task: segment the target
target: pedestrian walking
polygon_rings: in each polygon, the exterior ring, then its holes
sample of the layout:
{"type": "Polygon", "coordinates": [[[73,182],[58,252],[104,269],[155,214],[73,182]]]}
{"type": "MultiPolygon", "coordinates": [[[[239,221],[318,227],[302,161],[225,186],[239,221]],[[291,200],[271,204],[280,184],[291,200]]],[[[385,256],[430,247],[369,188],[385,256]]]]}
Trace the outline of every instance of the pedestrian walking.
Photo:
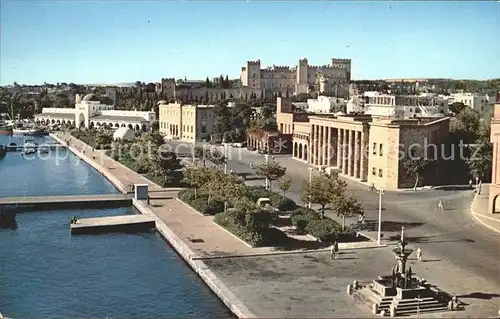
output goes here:
{"type": "Polygon", "coordinates": [[[336,257],[336,248],[335,250],[336,241],[335,243],[331,245],[330,249],[331,253],[331,259],[337,258],[336,257]]]}
{"type": "Polygon", "coordinates": [[[438,208],[440,211],[444,211],[444,208],[443,201],[441,198],[438,203],[438,208]]]}
{"type": "Polygon", "coordinates": [[[469,188],[472,189],[473,187],[472,188],[473,181],[471,178],[469,181],[469,188]]]}
{"type": "Polygon", "coordinates": [[[478,190],[477,194],[480,195],[481,194],[482,180],[480,180],[478,186],[478,190]]]}
{"type": "Polygon", "coordinates": [[[420,247],[418,245],[416,252],[416,256],[418,261],[421,262],[422,262],[422,251],[420,247]]]}

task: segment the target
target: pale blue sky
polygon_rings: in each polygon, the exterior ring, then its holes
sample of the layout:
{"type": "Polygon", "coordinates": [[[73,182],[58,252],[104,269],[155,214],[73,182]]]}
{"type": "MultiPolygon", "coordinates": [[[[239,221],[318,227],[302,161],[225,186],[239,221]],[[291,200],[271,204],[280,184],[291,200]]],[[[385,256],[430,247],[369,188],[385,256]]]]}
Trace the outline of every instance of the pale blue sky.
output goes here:
{"type": "Polygon", "coordinates": [[[498,78],[500,73],[500,2],[444,2],[348,1],[344,2],[318,1],[277,2],[271,1],[143,1],[42,1],[0,0],[1,42],[0,84],[5,85],[14,82],[30,84],[47,82],[106,83],[145,81],[158,81],[163,77],[202,79],[224,73],[235,79],[246,60],[261,59],[263,67],[270,65],[296,65],[298,58],[307,57],[311,65],[327,64],[331,57],[352,58],[353,79],[401,78],[405,77],[498,78]]]}

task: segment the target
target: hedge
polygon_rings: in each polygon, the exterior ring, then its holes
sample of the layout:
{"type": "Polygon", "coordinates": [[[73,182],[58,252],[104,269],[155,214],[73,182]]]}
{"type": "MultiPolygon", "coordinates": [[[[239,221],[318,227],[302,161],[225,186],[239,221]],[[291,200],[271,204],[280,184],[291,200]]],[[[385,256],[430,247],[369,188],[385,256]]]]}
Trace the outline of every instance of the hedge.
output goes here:
{"type": "Polygon", "coordinates": [[[286,243],[289,239],[286,234],[275,228],[269,226],[272,219],[272,213],[266,210],[250,212],[246,212],[238,210],[232,209],[225,212],[219,213],[215,215],[214,222],[218,224],[238,237],[251,245],[255,247],[270,245],[277,245],[286,243]]]}
{"type": "Polygon", "coordinates": [[[212,200],[208,204],[208,197],[199,195],[196,199],[194,195],[194,190],[190,189],[186,189],[178,192],[178,198],[192,207],[201,213],[209,215],[214,215],[218,213],[223,212],[224,208],[224,202],[216,200],[212,200]]]}
{"type": "Polygon", "coordinates": [[[281,194],[267,190],[266,190],[264,186],[247,186],[247,197],[255,203],[259,198],[269,198],[271,202],[271,205],[281,211],[290,211],[295,209],[298,205],[294,201],[286,197],[284,198],[281,194]]]}
{"type": "MultiPolygon", "coordinates": [[[[306,232],[324,242],[332,242],[339,239],[339,238],[344,237],[346,233],[341,230],[341,225],[335,221],[328,218],[321,218],[320,215],[312,210],[305,208],[299,208],[292,213],[291,217],[291,221],[298,231],[306,232]]],[[[350,230],[348,233],[350,234],[350,230]]]]}

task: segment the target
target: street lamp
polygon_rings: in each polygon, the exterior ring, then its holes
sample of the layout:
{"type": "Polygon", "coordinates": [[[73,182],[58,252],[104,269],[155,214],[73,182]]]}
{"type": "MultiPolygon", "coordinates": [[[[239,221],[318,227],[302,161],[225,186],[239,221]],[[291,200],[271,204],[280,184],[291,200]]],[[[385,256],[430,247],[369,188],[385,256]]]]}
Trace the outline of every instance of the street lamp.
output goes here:
{"type": "MultiPolygon", "coordinates": [[[[269,188],[269,181],[267,177],[266,176],[265,185],[266,190],[270,189],[269,188]]],[[[269,156],[268,154],[264,154],[265,158],[265,162],[266,166],[268,164],[269,156]]]]}
{"type": "Polygon", "coordinates": [[[227,174],[227,144],[225,144],[223,145],[224,149],[224,174],[227,174]]]}
{"type": "MultiPolygon", "coordinates": [[[[310,187],[310,185],[312,181],[312,176],[313,168],[311,167],[308,168],[309,172],[309,189],[310,187]]],[[[310,195],[309,193],[309,197],[308,208],[311,209],[311,204],[310,195]]],[[[310,194],[310,190],[309,191],[310,194]]]]}
{"type": "Polygon", "coordinates": [[[384,190],[382,189],[377,189],[377,190],[379,194],[379,201],[378,220],[378,228],[377,241],[380,246],[381,244],[381,229],[382,221],[381,223],[382,213],[382,196],[384,192],[384,190]]]}

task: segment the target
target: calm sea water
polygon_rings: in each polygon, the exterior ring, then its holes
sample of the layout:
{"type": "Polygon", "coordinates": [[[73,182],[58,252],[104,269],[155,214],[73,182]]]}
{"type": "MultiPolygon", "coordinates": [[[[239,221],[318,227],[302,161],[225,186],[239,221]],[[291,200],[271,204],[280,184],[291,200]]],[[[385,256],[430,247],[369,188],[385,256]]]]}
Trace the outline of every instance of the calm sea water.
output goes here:
{"type": "MultiPolygon", "coordinates": [[[[88,217],[133,214],[132,208],[119,209],[64,210],[21,213],[16,216],[17,229],[0,229],[0,313],[15,318],[38,318],[42,317],[59,318],[152,318],[157,317],[226,318],[232,316],[227,309],[194,272],[190,269],[167,243],[155,232],[132,234],[70,235],[68,224],[71,216],[88,217]]],[[[17,153],[9,153],[5,159],[0,161],[0,197],[30,195],[115,193],[115,189],[107,180],[83,162],[73,165],[78,161],[72,154],[56,165],[55,159],[25,161],[17,153]]],[[[0,144],[9,144],[12,137],[0,136],[0,144]]],[[[22,138],[15,142],[22,144],[22,138]]]]}

